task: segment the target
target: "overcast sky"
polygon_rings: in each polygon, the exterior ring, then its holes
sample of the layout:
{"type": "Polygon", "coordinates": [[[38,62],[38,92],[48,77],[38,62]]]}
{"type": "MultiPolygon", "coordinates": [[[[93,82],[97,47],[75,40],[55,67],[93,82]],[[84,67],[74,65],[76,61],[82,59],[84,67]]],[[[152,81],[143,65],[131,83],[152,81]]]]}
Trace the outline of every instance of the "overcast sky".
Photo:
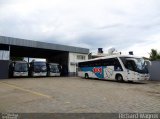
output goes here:
{"type": "Polygon", "coordinates": [[[150,49],[154,48],[160,51],[160,0],[0,0],[0,35],[33,40],[54,43],[76,46],[89,48],[93,52],[97,51],[97,47],[102,47],[106,52],[109,48],[113,47],[124,53],[133,50],[135,55],[142,56],[149,56],[150,49]]]}

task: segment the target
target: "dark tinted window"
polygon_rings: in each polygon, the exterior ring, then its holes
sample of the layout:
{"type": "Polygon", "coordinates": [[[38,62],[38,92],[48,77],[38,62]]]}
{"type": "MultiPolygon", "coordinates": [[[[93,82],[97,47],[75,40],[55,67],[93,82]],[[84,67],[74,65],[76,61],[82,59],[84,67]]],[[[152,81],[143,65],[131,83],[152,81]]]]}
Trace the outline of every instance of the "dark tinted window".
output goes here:
{"type": "Polygon", "coordinates": [[[97,61],[92,61],[82,62],[77,65],[80,67],[90,67],[101,66],[102,64],[101,65],[101,60],[95,60],[97,61]]]}
{"type": "Polygon", "coordinates": [[[123,71],[122,67],[118,59],[119,58],[114,58],[114,62],[112,63],[114,63],[114,67],[115,71],[123,71]]]}
{"type": "Polygon", "coordinates": [[[133,71],[136,71],[136,65],[134,61],[130,60],[126,61],[126,68],[133,71]]]}
{"type": "Polygon", "coordinates": [[[96,60],[98,61],[94,61],[94,66],[102,66],[102,60],[96,60]]]}
{"type": "Polygon", "coordinates": [[[35,65],[33,68],[34,71],[37,72],[46,72],[47,71],[47,67],[44,65],[35,65]]]}
{"type": "Polygon", "coordinates": [[[59,70],[59,65],[54,65],[50,64],[49,66],[50,70],[50,72],[57,73],[61,72],[59,70]]]}
{"type": "Polygon", "coordinates": [[[122,71],[123,70],[121,65],[118,59],[119,58],[110,58],[108,59],[102,59],[102,66],[114,66],[114,70],[117,71],[122,71]]]}
{"type": "Polygon", "coordinates": [[[119,62],[118,58],[110,58],[108,59],[103,59],[92,61],[82,62],[77,65],[80,67],[89,67],[102,66],[113,66],[121,68],[121,66],[119,62]]]}
{"type": "Polygon", "coordinates": [[[114,63],[114,66],[120,67],[121,66],[119,61],[118,58],[114,58],[113,65],[114,63]]]}
{"type": "MultiPolygon", "coordinates": [[[[105,66],[113,66],[115,61],[116,61],[116,58],[111,58],[107,59],[102,59],[102,65],[105,66]]],[[[118,60],[118,59],[117,58],[117,60],[118,60]]]]}
{"type": "Polygon", "coordinates": [[[79,65],[77,66],[81,67],[85,67],[86,66],[86,62],[82,62],[77,64],[79,65]]]}
{"type": "Polygon", "coordinates": [[[127,60],[125,59],[130,58],[132,57],[120,57],[121,60],[125,67],[128,68],[127,64],[127,60]]]}
{"type": "Polygon", "coordinates": [[[31,69],[32,71],[37,72],[46,72],[47,71],[47,67],[46,62],[32,62],[30,63],[31,69]]]}
{"type": "Polygon", "coordinates": [[[14,70],[18,72],[24,72],[28,71],[28,64],[26,63],[15,63],[14,70]]]}

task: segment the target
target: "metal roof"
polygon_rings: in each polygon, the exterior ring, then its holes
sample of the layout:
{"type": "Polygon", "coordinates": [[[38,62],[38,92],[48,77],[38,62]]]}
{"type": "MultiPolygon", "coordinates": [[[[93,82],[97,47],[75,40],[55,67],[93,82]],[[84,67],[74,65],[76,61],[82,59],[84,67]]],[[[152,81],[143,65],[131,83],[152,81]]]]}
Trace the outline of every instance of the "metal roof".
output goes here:
{"type": "Polygon", "coordinates": [[[49,43],[42,42],[29,40],[17,38],[8,37],[4,36],[0,36],[0,44],[3,44],[17,46],[27,47],[36,48],[44,49],[55,50],[64,51],[78,53],[87,54],[89,53],[89,49],[85,48],[76,47],[72,46],[62,45],[57,44],[49,43]]]}

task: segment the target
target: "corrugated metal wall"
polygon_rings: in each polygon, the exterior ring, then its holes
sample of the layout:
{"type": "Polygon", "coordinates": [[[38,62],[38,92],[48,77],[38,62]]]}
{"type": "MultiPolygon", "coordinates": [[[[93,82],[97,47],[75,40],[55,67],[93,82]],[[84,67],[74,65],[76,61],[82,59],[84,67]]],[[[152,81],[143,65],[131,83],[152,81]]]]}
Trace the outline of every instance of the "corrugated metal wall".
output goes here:
{"type": "Polygon", "coordinates": [[[0,60],[9,60],[9,51],[1,50],[0,51],[0,60]]]}
{"type": "Polygon", "coordinates": [[[151,77],[149,78],[152,80],[159,80],[160,82],[160,61],[152,61],[150,65],[148,65],[149,72],[151,77]]]}

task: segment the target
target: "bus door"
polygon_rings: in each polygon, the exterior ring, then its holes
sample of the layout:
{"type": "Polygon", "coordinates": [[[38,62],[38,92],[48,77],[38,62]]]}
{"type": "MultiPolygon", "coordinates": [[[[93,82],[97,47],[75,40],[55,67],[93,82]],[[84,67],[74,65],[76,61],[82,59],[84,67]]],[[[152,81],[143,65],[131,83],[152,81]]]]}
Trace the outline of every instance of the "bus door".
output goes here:
{"type": "Polygon", "coordinates": [[[136,66],[135,61],[130,58],[126,60],[127,74],[127,79],[130,80],[134,80],[136,77],[136,66]]]}

